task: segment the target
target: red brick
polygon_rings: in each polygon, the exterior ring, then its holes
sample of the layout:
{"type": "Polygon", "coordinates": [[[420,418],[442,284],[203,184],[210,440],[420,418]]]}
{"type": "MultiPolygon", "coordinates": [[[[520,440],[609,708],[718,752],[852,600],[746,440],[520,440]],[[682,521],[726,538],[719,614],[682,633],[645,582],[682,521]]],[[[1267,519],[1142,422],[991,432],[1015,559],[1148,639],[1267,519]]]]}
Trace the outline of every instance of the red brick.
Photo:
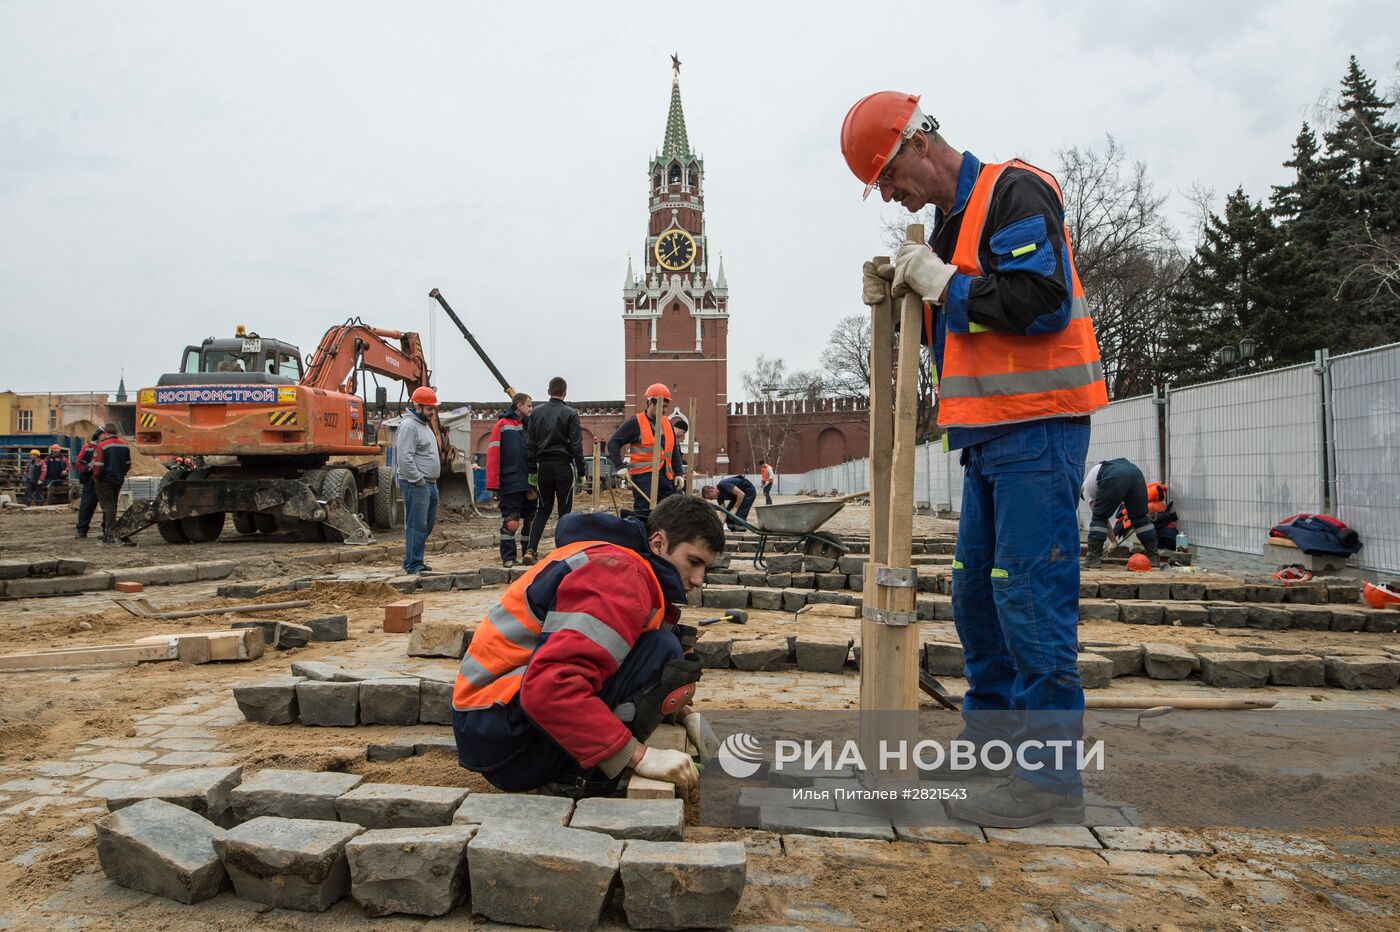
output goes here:
{"type": "Polygon", "coordinates": [[[409,633],[414,626],[415,619],[411,618],[391,618],[386,615],[383,629],[385,633],[409,633]]]}
{"type": "Polygon", "coordinates": [[[409,621],[422,615],[424,604],[423,600],[413,599],[405,599],[391,603],[385,607],[385,617],[386,621],[390,619],[409,621]]]}
{"type": "Polygon", "coordinates": [[[142,592],[144,588],[143,584],[139,582],[129,581],[118,581],[113,585],[116,591],[127,593],[135,593],[142,592]]]}

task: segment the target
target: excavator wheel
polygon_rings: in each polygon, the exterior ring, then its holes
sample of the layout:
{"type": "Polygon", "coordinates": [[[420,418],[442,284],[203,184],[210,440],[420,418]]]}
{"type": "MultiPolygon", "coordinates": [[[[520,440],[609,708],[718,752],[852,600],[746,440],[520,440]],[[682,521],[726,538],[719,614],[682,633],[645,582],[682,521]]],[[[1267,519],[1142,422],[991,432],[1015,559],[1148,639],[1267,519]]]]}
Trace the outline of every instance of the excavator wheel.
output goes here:
{"type": "Polygon", "coordinates": [[[208,543],[217,540],[221,534],[224,526],[226,513],[222,512],[214,513],[179,519],[180,526],[189,541],[195,543],[208,543]]]}
{"type": "Polygon", "coordinates": [[[373,526],[379,529],[391,529],[402,524],[402,511],[396,499],[398,492],[393,470],[389,467],[378,467],[376,474],[376,485],[370,509],[373,526]]]}
{"type": "Polygon", "coordinates": [[[253,513],[251,516],[257,530],[263,534],[275,534],[278,530],[278,521],[276,515],[259,513],[253,513]]]}
{"type": "MultiPolygon", "coordinates": [[[[327,502],[337,501],[352,514],[359,514],[359,497],[354,474],[349,469],[337,468],[326,471],[320,487],[320,498],[327,502]]],[[[344,535],[328,525],[320,525],[324,538],[329,541],[339,542],[344,540],[344,535]]]]}
{"type": "Polygon", "coordinates": [[[161,536],[168,544],[186,544],[190,542],[188,537],[185,533],[179,520],[163,520],[157,522],[157,528],[161,536]]]}
{"type": "Polygon", "coordinates": [[[245,512],[233,512],[233,519],[234,527],[239,534],[246,535],[251,535],[257,533],[258,529],[253,514],[245,512]]]}

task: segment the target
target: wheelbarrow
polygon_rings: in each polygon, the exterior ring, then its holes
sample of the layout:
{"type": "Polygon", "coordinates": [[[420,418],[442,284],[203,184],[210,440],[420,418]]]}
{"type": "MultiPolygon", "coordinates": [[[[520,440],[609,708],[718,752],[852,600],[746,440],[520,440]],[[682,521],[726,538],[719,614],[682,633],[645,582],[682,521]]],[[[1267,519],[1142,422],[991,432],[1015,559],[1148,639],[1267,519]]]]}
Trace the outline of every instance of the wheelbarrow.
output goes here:
{"type": "Polygon", "coordinates": [[[804,555],[839,558],[849,550],[840,537],[830,532],[819,532],[819,528],[840,511],[851,498],[867,496],[868,492],[836,499],[803,501],[755,506],[755,521],[751,522],[713,502],[708,503],[729,521],[758,536],[758,548],[754,558],[756,568],[765,568],[765,555],[769,553],[787,554],[800,550],[804,555]]]}

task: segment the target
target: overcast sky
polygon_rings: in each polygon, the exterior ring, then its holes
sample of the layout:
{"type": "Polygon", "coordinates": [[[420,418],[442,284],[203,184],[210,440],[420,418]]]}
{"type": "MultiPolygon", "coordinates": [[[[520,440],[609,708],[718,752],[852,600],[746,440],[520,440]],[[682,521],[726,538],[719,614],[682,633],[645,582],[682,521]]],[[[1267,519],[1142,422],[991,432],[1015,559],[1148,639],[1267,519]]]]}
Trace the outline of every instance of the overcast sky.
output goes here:
{"type": "MultiPolygon", "coordinates": [[[[1388,0],[1043,4],[849,3],[527,4],[292,2],[0,2],[0,387],[22,391],[114,389],[122,366],[130,390],[177,366],[182,346],[244,325],[312,350],[326,327],[355,315],[376,326],[428,331],[430,288],[439,286],[511,381],[540,395],[550,375],[567,376],[574,401],[623,397],[621,294],[627,254],[640,255],[646,228],[647,161],[661,142],[670,91],[670,53],[678,50],[689,139],[705,160],[708,232],[730,280],[730,398],[757,353],[781,354],[793,368],[812,368],[835,320],[859,309],[859,263],[881,249],[881,205],[864,202],[837,148],[840,120],[856,98],[880,88],[919,92],[951,143],[989,160],[1020,156],[1054,170],[1056,149],[1116,136],[1165,191],[1183,192],[1197,181],[1223,195],[1240,183],[1256,198],[1287,176],[1280,166],[1310,105],[1337,84],[1353,51],[1372,75],[1384,79],[1400,57],[1400,18],[1388,0]]],[[[436,384],[449,399],[496,397],[495,381],[439,313],[436,384]]]]}

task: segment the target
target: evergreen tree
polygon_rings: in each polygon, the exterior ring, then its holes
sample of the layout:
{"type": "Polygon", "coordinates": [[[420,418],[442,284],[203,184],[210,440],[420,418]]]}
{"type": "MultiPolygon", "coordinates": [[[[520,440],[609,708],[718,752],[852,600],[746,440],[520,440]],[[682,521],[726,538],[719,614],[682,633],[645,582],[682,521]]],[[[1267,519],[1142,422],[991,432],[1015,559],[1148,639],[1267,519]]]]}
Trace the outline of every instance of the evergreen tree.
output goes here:
{"type": "Polygon", "coordinates": [[[1187,267],[1182,287],[1174,306],[1181,337],[1175,375],[1186,378],[1220,377],[1229,367],[1216,360],[1216,351],[1247,336],[1254,338],[1267,359],[1275,356],[1288,327],[1279,258],[1279,235],[1265,209],[1238,188],[1226,200],[1222,215],[1209,215],[1204,226],[1203,237],[1187,267]]]}

